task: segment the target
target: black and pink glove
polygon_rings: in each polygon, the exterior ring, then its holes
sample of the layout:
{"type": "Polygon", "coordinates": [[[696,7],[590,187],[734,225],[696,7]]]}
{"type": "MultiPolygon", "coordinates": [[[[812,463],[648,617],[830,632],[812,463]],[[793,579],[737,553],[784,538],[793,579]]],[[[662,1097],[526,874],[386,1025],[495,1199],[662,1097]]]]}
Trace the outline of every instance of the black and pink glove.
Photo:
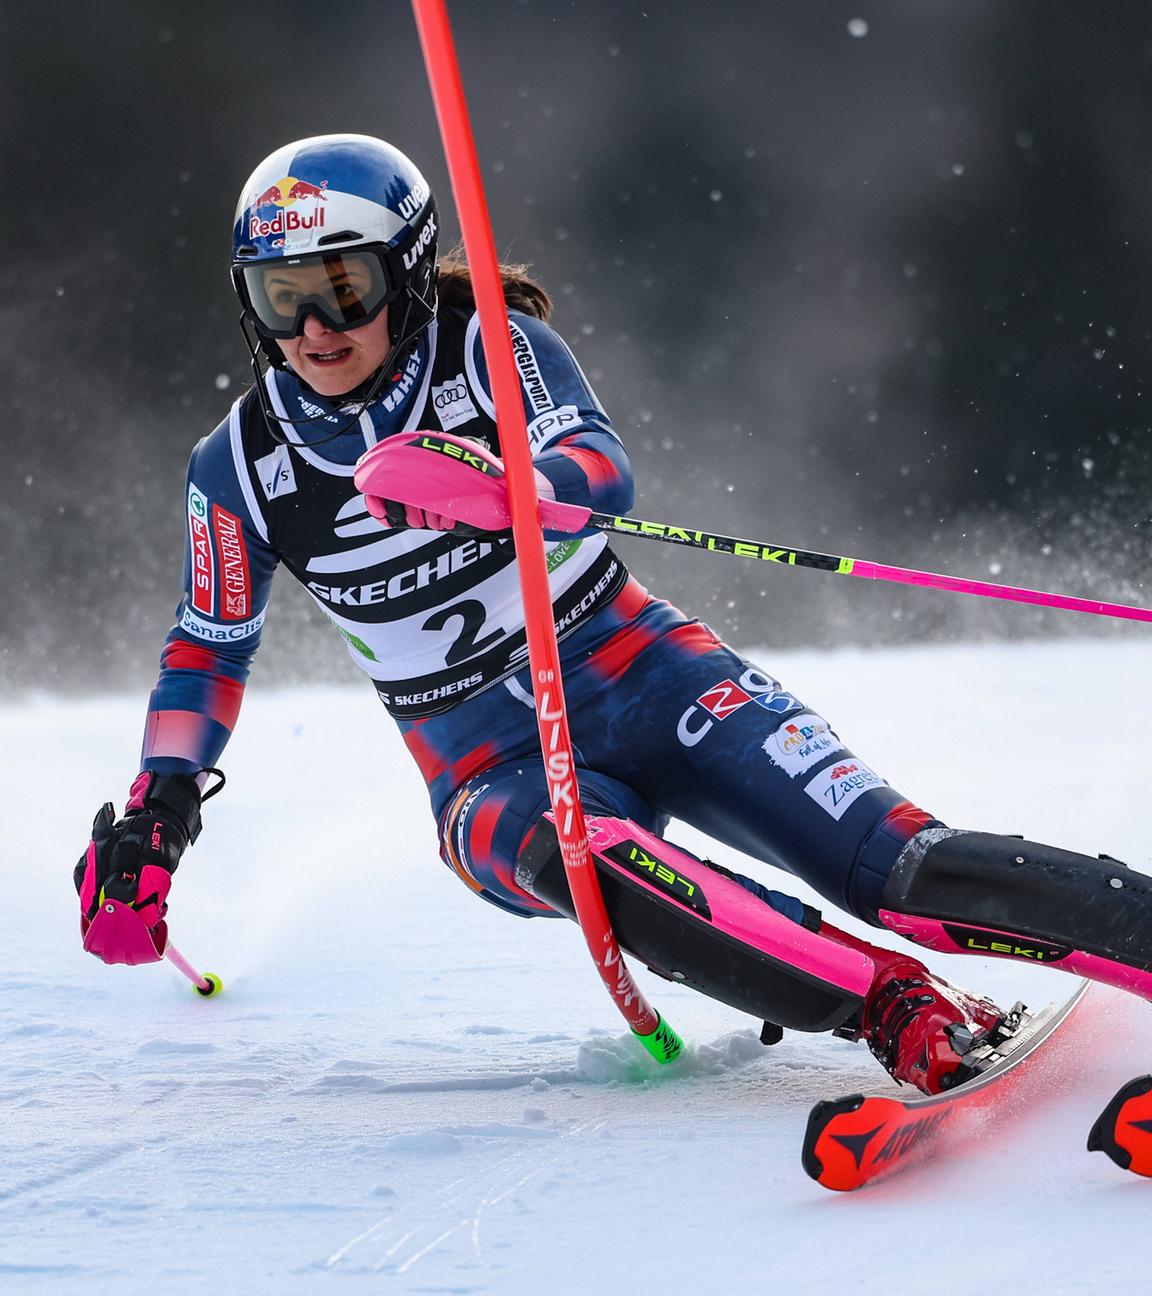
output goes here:
{"type": "Polygon", "coordinates": [[[447,516],[394,500],[367,495],[366,500],[369,513],[391,529],[424,529],[451,532],[456,535],[467,538],[481,535],[506,534],[505,528],[499,532],[485,531],[447,516]]]}
{"type": "Polygon", "coordinates": [[[80,897],[82,940],[85,949],[107,963],[139,964],[162,959],[168,939],[165,917],[172,876],[185,849],[200,835],[201,792],[194,778],[184,775],[165,776],[144,772],[133,783],[123,818],[115,821],[113,804],[107,802],[95,816],[90,844],[74,871],[74,882],[80,897]]]}
{"type": "MultiPolygon", "coordinates": [[[[390,527],[440,530],[464,537],[510,533],[511,515],[503,461],[479,442],[443,433],[417,432],[392,436],[365,453],[357,464],[354,479],[372,516],[390,527]]],[[[586,524],[591,510],[555,501],[552,483],[537,469],[536,482],[542,524],[546,530],[576,532],[586,524]]]]}

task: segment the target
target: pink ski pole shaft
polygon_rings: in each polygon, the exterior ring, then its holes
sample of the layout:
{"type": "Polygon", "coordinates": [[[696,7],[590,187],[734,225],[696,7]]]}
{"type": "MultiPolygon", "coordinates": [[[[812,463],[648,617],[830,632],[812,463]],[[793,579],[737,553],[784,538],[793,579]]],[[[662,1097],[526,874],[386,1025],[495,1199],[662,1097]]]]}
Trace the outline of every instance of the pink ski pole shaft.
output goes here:
{"type": "MultiPolygon", "coordinates": [[[[1152,622],[1152,609],[898,567],[847,557],[643,520],[571,509],[571,530],[587,526],[617,534],[656,540],[739,557],[869,579],[913,585],[1121,619],[1152,622]]],[[[560,530],[559,522],[553,515],[548,526],[560,530]]]]}
{"type": "Polygon", "coordinates": [[[219,993],[222,988],[222,983],[219,977],[212,973],[200,974],[170,941],[165,950],[165,957],[192,983],[199,994],[204,997],[212,997],[219,993]]]}

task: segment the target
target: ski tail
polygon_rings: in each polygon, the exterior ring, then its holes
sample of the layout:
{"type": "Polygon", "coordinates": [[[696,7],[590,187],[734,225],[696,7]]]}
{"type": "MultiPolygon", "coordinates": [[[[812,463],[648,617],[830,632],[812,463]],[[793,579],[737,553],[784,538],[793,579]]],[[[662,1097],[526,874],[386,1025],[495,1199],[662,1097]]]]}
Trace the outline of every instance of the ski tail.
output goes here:
{"type": "Polygon", "coordinates": [[[953,1088],[934,1095],[862,1097],[859,1093],[839,1100],[819,1102],[810,1113],[802,1154],[805,1171],[825,1188],[847,1192],[916,1163],[944,1149],[960,1148],[974,1136],[974,1126],[981,1128],[1023,1108],[1004,1105],[1005,1086],[1012,1082],[1014,1094],[1025,1092],[1017,1086],[1027,1079],[1029,1092],[1051,1070],[1037,1058],[1052,1059],[1046,1045],[1081,1002],[1089,984],[1083,981],[1069,999],[1031,1017],[1024,1016],[1022,1025],[987,1058],[984,1068],[973,1078],[953,1088]]]}
{"type": "Polygon", "coordinates": [[[1087,1147],[1089,1151],[1102,1151],[1117,1165],[1138,1175],[1152,1178],[1152,1075],[1145,1075],[1132,1080],[1117,1092],[1094,1124],[1088,1138],[1087,1147]]]}
{"type": "Polygon", "coordinates": [[[855,1094],[842,1099],[819,1102],[811,1111],[802,1152],[802,1163],[809,1176],[825,1187],[835,1191],[850,1191],[916,1161],[927,1154],[959,1112],[955,1104],[943,1104],[935,1108],[922,1109],[895,1098],[855,1094]]]}

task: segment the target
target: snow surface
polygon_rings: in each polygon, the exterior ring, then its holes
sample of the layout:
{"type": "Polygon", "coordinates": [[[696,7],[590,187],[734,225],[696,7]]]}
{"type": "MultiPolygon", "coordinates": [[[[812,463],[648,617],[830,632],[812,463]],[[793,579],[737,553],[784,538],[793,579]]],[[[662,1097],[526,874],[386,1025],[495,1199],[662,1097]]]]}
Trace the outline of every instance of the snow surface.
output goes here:
{"type": "MultiPolygon", "coordinates": [[[[862,1048],[826,1037],[794,1036],[766,1051],[748,1018],[638,970],[649,997],[693,1044],[686,1062],[657,1072],[626,1035],[569,923],[515,920],[474,899],[438,861],[422,782],[367,688],[274,691],[254,687],[227,757],[228,791],[207,807],[204,837],[182,865],[172,894],[172,934],[190,960],[225,977],[226,995],[203,1002],[169,966],[107,969],[80,951],[71,871],[98,803],[123,796],[134,770],[144,697],[29,701],[0,710],[13,845],[2,853],[4,966],[0,974],[0,1290],[7,1294],[457,1293],[712,1292],[964,1289],[1057,1293],[1146,1291],[1149,1185],[1082,1151],[1091,1120],[1120,1082],[1151,1068],[1152,1014],[1135,1001],[1096,987],[1069,1066],[1047,1081],[1040,1110],[971,1154],[848,1196],[829,1194],[803,1176],[798,1157],[805,1115],[813,1100],[888,1084],[862,1048]]],[[[957,825],[1017,832],[1152,868],[1146,730],[1152,696],[1144,642],[1132,641],[756,655],[899,788],[957,825]]],[[[1006,962],[937,958],[956,981],[1038,1004],[1069,989],[1067,977],[1006,962]]],[[[719,850],[718,860],[775,879],[771,871],[719,850]]],[[[674,824],[672,837],[707,850],[699,834],[674,824]]]]}

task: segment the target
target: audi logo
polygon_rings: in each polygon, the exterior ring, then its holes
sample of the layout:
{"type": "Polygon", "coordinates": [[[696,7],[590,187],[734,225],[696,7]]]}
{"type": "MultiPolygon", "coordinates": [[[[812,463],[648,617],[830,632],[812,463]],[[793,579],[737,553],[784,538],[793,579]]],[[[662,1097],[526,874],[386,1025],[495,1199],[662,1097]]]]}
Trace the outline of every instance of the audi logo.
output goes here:
{"type": "Polygon", "coordinates": [[[437,392],[434,403],[437,409],[442,409],[454,403],[468,399],[467,389],[461,384],[448,388],[444,388],[437,392]]]}

